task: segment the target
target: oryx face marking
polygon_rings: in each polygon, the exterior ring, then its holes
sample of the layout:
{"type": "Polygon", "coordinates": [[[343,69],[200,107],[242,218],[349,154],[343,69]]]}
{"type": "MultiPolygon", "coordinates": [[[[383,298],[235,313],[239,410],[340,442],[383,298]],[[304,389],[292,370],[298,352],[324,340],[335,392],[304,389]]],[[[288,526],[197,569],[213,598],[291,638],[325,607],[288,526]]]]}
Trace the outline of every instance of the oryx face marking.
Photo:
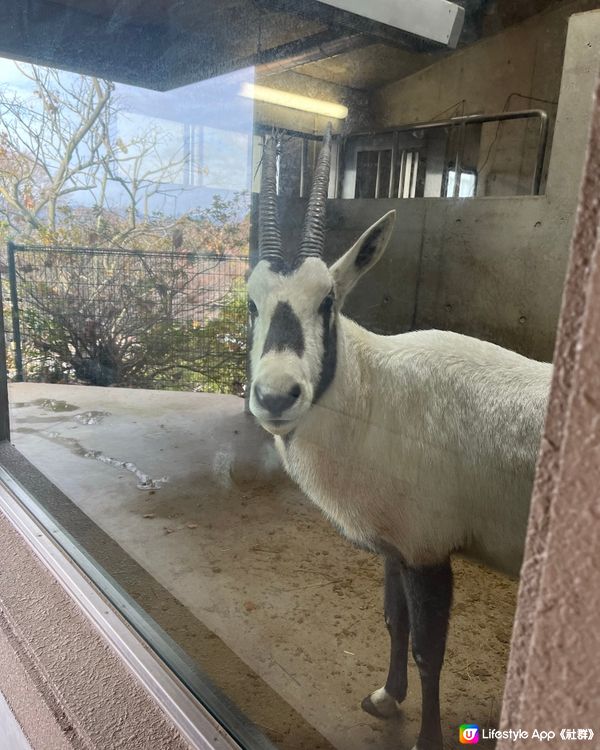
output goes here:
{"type": "Polygon", "coordinates": [[[250,409],[264,427],[274,434],[282,435],[290,432],[315,401],[321,396],[333,379],[334,367],[336,313],[332,276],[321,258],[307,258],[290,272],[266,261],[259,262],[250,277],[248,284],[252,329],[250,409]]]}
{"type": "Polygon", "coordinates": [[[304,337],[301,323],[291,306],[287,301],[279,301],[274,310],[270,323],[263,350],[263,356],[272,350],[281,351],[289,349],[296,353],[301,358],[304,352],[304,337]]]}

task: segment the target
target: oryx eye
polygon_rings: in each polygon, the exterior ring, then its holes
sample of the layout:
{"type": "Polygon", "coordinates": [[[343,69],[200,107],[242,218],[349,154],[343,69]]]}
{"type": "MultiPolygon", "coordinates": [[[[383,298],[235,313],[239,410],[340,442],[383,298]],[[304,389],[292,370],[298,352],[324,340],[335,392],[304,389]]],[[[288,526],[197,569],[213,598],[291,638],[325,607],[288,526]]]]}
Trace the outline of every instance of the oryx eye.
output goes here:
{"type": "Polygon", "coordinates": [[[256,305],[253,300],[249,299],[248,302],[248,311],[251,317],[253,318],[257,316],[258,315],[258,311],[256,305]]]}

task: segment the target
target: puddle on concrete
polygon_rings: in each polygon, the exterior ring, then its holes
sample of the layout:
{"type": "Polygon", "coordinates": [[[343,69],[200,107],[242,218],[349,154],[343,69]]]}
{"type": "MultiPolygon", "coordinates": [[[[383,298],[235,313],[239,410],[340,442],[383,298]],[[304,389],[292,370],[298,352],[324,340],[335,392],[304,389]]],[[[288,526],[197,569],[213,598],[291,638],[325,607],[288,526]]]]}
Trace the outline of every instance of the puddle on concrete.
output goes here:
{"type": "Polygon", "coordinates": [[[98,411],[92,410],[83,412],[74,416],[72,420],[81,424],[88,425],[98,424],[102,422],[105,417],[110,416],[110,413],[105,411],[98,411]]]}
{"type": "Polygon", "coordinates": [[[87,451],[86,457],[94,458],[99,461],[131,472],[135,475],[138,480],[136,487],[142,491],[160,489],[165,483],[169,481],[168,477],[164,476],[158,479],[153,479],[148,475],[144,473],[132,462],[125,462],[105,455],[98,451],[87,451]]]}
{"type": "Polygon", "coordinates": [[[54,412],[66,412],[75,411],[80,408],[76,405],[73,405],[63,400],[39,398],[29,402],[19,402],[11,404],[15,408],[23,408],[33,406],[37,406],[43,409],[54,412]]]}
{"type": "Polygon", "coordinates": [[[137,480],[136,487],[140,490],[144,491],[161,489],[163,485],[169,481],[169,477],[165,476],[155,479],[144,473],[132,462],[119,460],[105,455],[100,451],[96,451],[87,449],[76,439],[63,436],[58,433],[54,432],[45,433],[31,428],[21,427],[13,430],[13,432],[25,434],[33,434],[61,446],[65,447],[75,455],[86,458],[93,459],[120,469],[124,469],[134,474],[137,480]]]}
{"type": "MultiPolygon", "coordinates": [[[[55,424],[66,421],[73,421],[83,425],[92,425],[99,424],[103,421],[105,417],[111,416],[110,412],[94,410],[90,410],[75,415],[58,413],[54,416],[22,415],[14,418],[19,422],[38,423],[51,423],[55,424]]],[[[30,404],[22,404],[22,406],[26,406],[30,404]]],[[[18,403],[16,406],[20,406],[18,403]]]]}
{"type": "Polygon", "coordinates": [[[58,433],[52,432],[48,433],[29,427],[19,427],[12,430],[10,432],[35,435],[49,441],[67,448],[75,455],[85,457],[88,452],[77,440],[59,435],[58,433]]]}

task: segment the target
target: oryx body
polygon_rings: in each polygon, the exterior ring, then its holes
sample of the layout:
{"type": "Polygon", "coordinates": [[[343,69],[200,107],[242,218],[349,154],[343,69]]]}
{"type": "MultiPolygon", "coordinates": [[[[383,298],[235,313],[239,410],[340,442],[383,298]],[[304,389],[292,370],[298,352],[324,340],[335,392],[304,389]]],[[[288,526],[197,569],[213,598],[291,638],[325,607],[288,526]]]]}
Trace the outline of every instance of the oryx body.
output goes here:
{"type": "Polygon", "coordinates": [[[338,359],[334,383],[287,438],[274,438],[286,469],[303,490],[352,541],[378,552],[395,547],[410,566],[436,564],[458,549],[512,575],[519,574],[535,463],[547,395],[548,367],[513,354],[507,363],[506,352],[496,346],[448,332],[424,331],[389,337],[375,336],[341,315],[338,321],[338,359]],[[462,351],[461,367],[457,373],[456,349],[462,351]]]}
{"type": "Polygon", "coordinates": [[[440,750],[439,683],[451,596],[450,553],[461,551],[516,576],[520,567],[532,484],[552,368],[495,345],[455,333],[431,330],[382,337],[366,330],[339,313],[345,297],[359,277],[376,263],[388,243],[395,218],[392,211],[372,226],[330,270],[322,260],[329,140],[326,134],[309,206],[301,251],[287,262],[281,251],[274,199],[274,141],[266,144],[263,166],[261,257],[247,284],[253,321],[251,411],[274,436],[287,472],[347,537],[358,544],[383,554],[386,562],[386,620],[393,645],[387,684],[362,702],[364,709],[382,717],[394,713],[406,692],[406,657],[409,628],[423,686],[423,717],[417,750],[440,750]]]}

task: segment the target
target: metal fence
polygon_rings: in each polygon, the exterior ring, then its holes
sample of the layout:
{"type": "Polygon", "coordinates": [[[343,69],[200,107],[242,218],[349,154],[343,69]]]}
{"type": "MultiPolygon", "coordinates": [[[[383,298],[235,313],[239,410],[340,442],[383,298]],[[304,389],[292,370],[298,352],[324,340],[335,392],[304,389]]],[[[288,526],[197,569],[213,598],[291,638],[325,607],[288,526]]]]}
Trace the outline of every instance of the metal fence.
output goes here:
{"type": "Polygon", "coordinates": [[[49,382],[77,382],[95,385],[203,391],[243,394],[246,378],[247,322],[244,277],[248,267],[248,257],[181,252],[159,252],[8,244],[8,275],[11,327],[9,331],[11,359],[8,366],[13,379],[49,382]]]}

